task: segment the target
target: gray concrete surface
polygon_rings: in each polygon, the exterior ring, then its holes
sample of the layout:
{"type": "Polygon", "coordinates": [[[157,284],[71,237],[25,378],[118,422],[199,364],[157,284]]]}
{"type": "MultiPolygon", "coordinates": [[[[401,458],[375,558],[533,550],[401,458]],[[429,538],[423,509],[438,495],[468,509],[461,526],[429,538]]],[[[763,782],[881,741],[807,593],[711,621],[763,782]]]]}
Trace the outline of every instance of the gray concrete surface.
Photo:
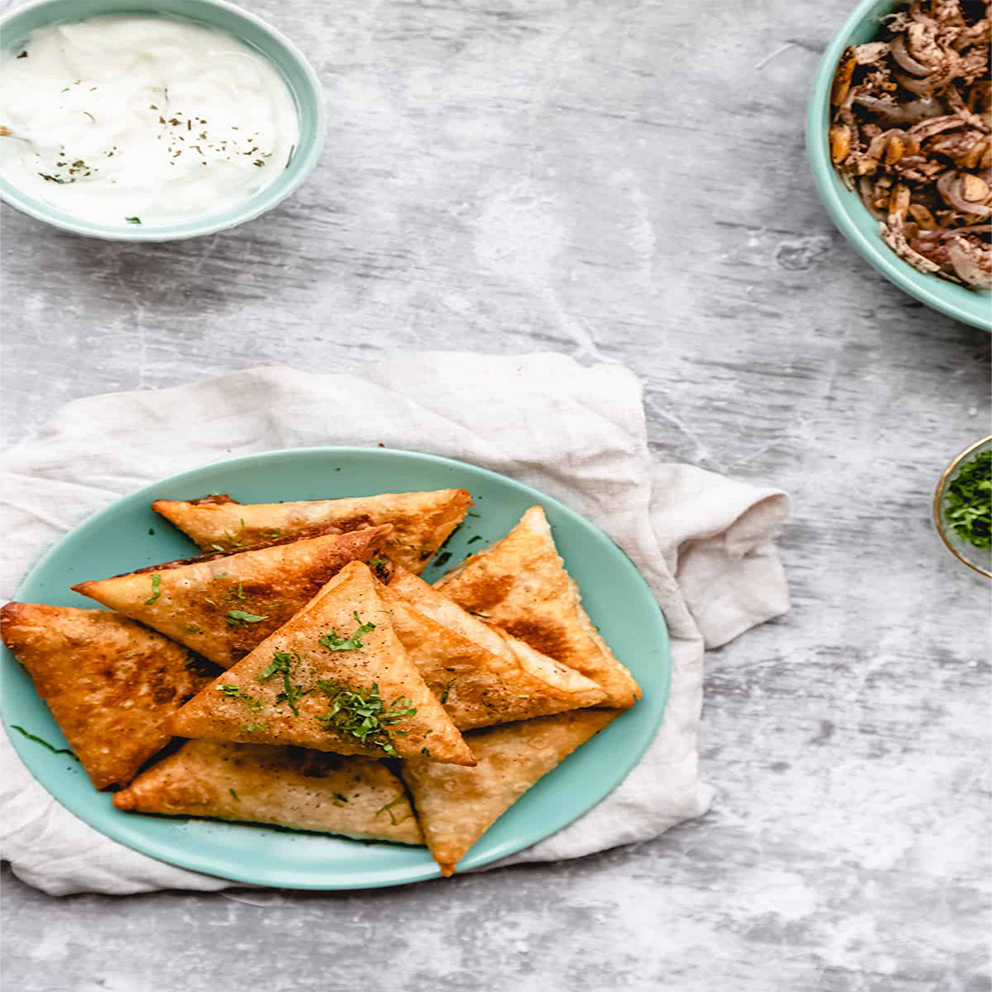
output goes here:
{"type": "Polygon", "coordinates": [[[820,53],[849,8],[849,0],[724,2],[720,0],[335,0],[243,0],[299,42],[327,85],[331,133],[319,170],[297,196],[267,217],[228,235],[141,248],[80,240],[3,209],[3,428],[8,445],[37,427],[63,400],[110,390],[164,386],[271,361],[312,370],[350,368],[396,346],[511,352],[545,349],[625,361],[645,380],[657,454],[785,487],[795,496],[796,516],[782,543],[794,591],[794,612],[710,656],[703,738],[704,774],[720,791],[712,813],[653,842],[564,864],[523,867],[396,890],[329,895],[274,891],[51,899],[3,875],[4,992],[193,992],[406,989],[416,992],[649,992],[987,992],[989,976],[989,590],[942,551],[929,526],[929,494],[945,462],[989,427],[989,336],[929,312],[868,270],[833,228],[812,189],[803,151],[803,102],[820,53]]]}

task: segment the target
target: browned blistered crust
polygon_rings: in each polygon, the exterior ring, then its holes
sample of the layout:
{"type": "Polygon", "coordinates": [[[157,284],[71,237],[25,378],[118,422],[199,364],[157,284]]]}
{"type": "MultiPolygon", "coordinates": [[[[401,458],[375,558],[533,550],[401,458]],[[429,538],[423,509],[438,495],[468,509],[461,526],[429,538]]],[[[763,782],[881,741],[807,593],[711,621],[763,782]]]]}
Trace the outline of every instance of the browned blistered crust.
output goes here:
{"type": "Polygon", "coordinates": [[[366,497],[259,504],[241,504],[226,494],[204,497],[188,501],[155,500],[151,507],[192,538],[205,552],[270,546],[281,541],[302,539],[330,533],[344,533],[387,524],[394,528],[383,553],[391,560],[415,573],[421,572],[429,560],[462,521],[471,503],[471,494],[465,489],[446,489],[437,491],[382,494],[366,497]]]}
{"type": "Polygon", "coordinates": [[[127,784],[143,764],[169,742],[172,736],[166,725],[171,716],[209,682],[219,670],[192,657],[187,649],[114,612],[11,602],[0,608],[0,630],[4,642],[28,671],[40,696],[45,699],[73,751],[98,789],[127,784]]]}

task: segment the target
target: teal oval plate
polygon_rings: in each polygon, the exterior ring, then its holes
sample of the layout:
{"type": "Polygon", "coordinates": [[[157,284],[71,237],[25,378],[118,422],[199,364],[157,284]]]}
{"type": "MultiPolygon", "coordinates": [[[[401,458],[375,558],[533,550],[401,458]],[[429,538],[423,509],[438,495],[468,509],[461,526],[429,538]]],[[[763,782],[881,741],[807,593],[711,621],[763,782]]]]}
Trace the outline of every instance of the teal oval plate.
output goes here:
{"type": "MultiPolygon", "coordinates": [[[[669,688],[671,657],[666,624],[651,591],[628,558],[605,533],[557,501],[499,474],[451,459],[399,450],[354,448],[303,448],[252,455],[190,471],[139,490],[85,521],[45,555],[25,579],[17,595],[21,601],[83,607],[96,605],[68,589],[72,584],[190,555],[192,543],[149,508],[153,498],[190,499],[212,492],[227,492],[244,503],[313,499],[454,487],[470,489],[476,506],[446,547],[455,563],[482,544],[468,541],[479,535],[488,543],[503,536],[530,505],[543,504],[567,568],[581,586],[584,606],[621,661],[631,669],[644,691],[644,698],[527,791],[484,835],[459,865],[461,871],[477,868],[518,851],[558,831],[607,796],[638,762],[661,724],[669,688]]],[[[173,865],[248,884],[305,889],[354,889],[413,883],[441,875],[426,849],[220,821],[128,814],[114,809],[110,794],[97,792],[74,759],[52,753],[9,728],[13,723],[64,748],[64,738],[21,665],[3,648],[1,717],[23,762],[55,799],[92,827],[125,846],[173,865]]],[[[424,573],[430,581],[445,568],[433,567],[424,573]]]]}

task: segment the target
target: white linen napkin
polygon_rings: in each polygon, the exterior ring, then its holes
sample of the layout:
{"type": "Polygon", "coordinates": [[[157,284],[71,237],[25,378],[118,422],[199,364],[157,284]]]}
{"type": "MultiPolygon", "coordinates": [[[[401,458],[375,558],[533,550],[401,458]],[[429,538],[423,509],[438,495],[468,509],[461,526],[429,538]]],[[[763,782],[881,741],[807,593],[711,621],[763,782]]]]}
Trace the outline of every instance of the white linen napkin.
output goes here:
{"type": "MultiPolygon", "coordinates": [[[[699,778],[697,744],[702,702],[703,652],[788,609],[788,592],[773,539],[788,511],[788,498],[778,490],[757,488],[688,466],[657,462],[649,455],[640,384],[630,371],[615,363],[585,367],[557,353],[507,357],[452,353],[400,354],[351,374],[313,374],[279,367],[240,372],[172,389],[111,394],[70,402],[40,431],[9,452],[4,459],[5,562],[0,595],[13,599],[19,578],[44,550],[87,516],[146,483],[212,462],[266,450],[315,445],[386,445],[463,459],[521,480],[559,499],[603,527],[633,559],[658,598],[670,631],[675,665],[662,730],[638,766],[614,792],[573,824],[499,864],[572,858],[626,843],[647,840],[708,809],[714,793],[699,778]]],[[[22,880],[56,896],[80,891],[125,894],[165,888],[215,890],[239,884],[167,865],[113,842],[72,816],[35,781],[2,737],[2,853],[22,880]]]]}

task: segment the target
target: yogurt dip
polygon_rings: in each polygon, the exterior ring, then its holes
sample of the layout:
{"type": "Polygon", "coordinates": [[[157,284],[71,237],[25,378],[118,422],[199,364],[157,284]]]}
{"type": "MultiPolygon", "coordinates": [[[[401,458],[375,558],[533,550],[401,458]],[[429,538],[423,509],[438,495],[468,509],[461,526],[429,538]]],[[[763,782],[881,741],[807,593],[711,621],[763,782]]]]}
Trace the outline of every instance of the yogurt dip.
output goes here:
{"type": "Polygon", "coordinates": [[[298,117],[290,90],[274,66],[264,57],[230,35],[184,20],[161,16],[102,16],[36,30],[19,49],[5,53],[0,62],[0,121],[13,135],[0,138],[0,176],[22,191],[79,218],[109,226],[162,226],[221,212],[244,201],[274,181],[289,162],[298,140],[298,117]]]}

